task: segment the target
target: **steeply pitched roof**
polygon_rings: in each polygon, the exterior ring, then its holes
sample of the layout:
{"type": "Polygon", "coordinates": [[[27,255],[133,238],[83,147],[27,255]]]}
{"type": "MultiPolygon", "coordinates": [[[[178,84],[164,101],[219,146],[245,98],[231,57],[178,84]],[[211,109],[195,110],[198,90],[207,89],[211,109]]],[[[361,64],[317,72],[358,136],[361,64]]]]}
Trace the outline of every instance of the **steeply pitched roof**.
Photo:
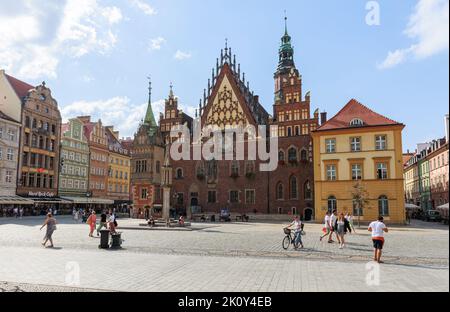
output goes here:
{"type": "Polygon", "coordinates": [[[19,98],[22,99],[28,95],[29,90],[34,89],[35,87],[27,83],[20,80],[9,75],[5,74],[5,76],[8,80],[10,84],[19,98]]]}
{"type": "Polygon", "coordinates": [[[351,124],[352,120],[357,119],[362,120],[364,124],[363,127],[379,126],[392,125],[402,125],[402,124],[377,113],[373,111],[364,105],[352,98],[349,103],[342,108],[335,116],[319,127],[316,131],[322,131],[342,129],[352,128],[351,124]]]}

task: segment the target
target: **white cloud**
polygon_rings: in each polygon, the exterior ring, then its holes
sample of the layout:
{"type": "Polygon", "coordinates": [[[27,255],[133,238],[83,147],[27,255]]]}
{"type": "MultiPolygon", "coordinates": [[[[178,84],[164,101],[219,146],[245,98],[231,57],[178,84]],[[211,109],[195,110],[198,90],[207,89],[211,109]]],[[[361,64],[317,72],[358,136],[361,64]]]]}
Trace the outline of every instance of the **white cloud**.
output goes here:
{"type": "Polygon", "coordinates": [[[158,37],[150,40],[150,44],[149,49],[152,50],[160,50],[162,46],[162,45],[166,43],[166,40],[162,37],[158,37]]]}
{"type": "Polygon", "coordinates": [[[107,7],[103,10],[102,14],[108,21],[111,24],[115,24],[120,22],[123,18],[123,17],[122,13],[120,9],[116,7],[107,7]]]}
{"type": "Polygon", "coordinates": [[[157,12],[154,8],[144,1],[140,0],[130,0],[130,3],[134,6],[141,10],[144,14],[151,16],[152,15],[156,15],[157,13],[157,12]]]}
{"type": "Polygon", "coordinates": [[[389,52],[387,57],[382,63],[378,65],[378,69],[385,69],[393,67],[402,63],[411,58],[418,59],[424,59],[445,51],[449,49],[449,0],[419,0],[415,8],[414,13],[410,16],[409,23],[404,32],[408,37],[416,41],[416,43],[412,44],[409,48],[399,49],[393,52],[389,52]]]}
{"type": "Polygon", "coordinates": [[[114,6],[104,6],[100,4],[100,0],[83,0],[47,1],[37,6],[34,1],[24,0],[17,0],[7,8],[9,9],[0,12],[0,67],[23,79],[34,79],[47,77],[56,79],[58,65],[63,57],[78,58],[90,53],[97,53],[104,54],[109,52],[116,46],[117,38],[112,27],[120,22],[123,18],[121,10],[114,6]]]}
{"type": "Polygon", "coordinates": [[[379,69],[388,69],[396,66],[402,63],[406,60],[409,55],[409,54],[413,52],[415,46],[412,47],[408,49],[400,49],[393,52],[391,51],[388,52],[388,55],[384,61],[380,64],[378,66],[379,69]]]}
{"type": "Polygon", "coordinates": [[[191,53],[185,52],[179,50],[175,53],[174,58],[178,60],[183,60],[190,59],[192,57],[191,53]]]}

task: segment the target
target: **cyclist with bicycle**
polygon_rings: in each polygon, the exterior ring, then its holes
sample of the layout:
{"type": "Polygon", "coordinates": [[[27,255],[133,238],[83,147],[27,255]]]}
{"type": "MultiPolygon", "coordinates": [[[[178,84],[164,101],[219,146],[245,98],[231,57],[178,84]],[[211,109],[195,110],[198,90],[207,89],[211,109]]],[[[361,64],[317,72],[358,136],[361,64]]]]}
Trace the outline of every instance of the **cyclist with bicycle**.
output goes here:
{"type": "Polygon", "coordinates": [[[294,245],[296,249],[297,249],[299,245],[302,250],[304,247],[302,240],[302,236],[303,224],[299,217],[300,216],[295,216],[295,218],[293,222],[287,227],[284,229],[293,229],[294,231],[294,245]]]}

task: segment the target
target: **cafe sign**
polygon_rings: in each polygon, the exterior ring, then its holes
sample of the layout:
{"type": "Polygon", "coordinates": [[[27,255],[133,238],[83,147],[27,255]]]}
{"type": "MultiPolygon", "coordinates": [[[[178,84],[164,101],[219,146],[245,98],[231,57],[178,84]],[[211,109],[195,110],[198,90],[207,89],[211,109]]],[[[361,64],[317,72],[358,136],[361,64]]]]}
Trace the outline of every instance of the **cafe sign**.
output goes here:
{"type": "Polygon", "coordinates": [[[28,196],[32,197],[47,198],[52,198],[56,196],[55,193],[51,192],[30,192],[32,191],[28,192],[28,196]]]}

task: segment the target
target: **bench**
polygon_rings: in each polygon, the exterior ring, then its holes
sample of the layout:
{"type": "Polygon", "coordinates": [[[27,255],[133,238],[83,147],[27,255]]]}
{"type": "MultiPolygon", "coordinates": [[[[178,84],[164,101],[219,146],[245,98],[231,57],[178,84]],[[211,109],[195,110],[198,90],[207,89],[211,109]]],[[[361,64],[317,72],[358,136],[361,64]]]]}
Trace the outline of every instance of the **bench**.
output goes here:
{"type": "Polygon", "coordinates": [[[236,217],[236,221],[249,222],[249,216],[245,215],[237,215],[236,217]]]}

